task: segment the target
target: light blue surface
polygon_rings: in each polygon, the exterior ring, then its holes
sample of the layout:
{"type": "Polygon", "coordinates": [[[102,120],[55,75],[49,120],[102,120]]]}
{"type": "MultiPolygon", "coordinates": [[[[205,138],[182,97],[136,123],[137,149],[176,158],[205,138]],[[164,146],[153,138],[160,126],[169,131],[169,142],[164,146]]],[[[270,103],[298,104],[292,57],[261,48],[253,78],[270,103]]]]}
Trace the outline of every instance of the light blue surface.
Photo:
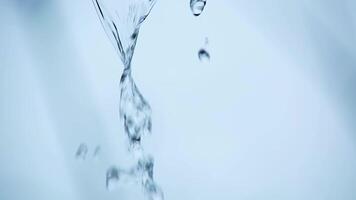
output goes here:
{"type": "MultiPolygon", "coordinates": [[[[153,135],[144,143],[155,156],[155,178],[163,189],[167,200],[208,200],[212,199],[275,200],[356,200],[356,84],[356,2],[349,0],[334,1],[280,0],[264,1],[208,0],[204,11],[198,18],[192,15],[188,1],[159,0],[141,29],[133,61],[133,74],[140,90],[151,104],[153,112],[153,135]],[[209,38],[210,63],[201,63],[196,53],[203,46],[205,37],[209,38]]],[[[53,0],[2,1],[0,5],[1,28],[0,40],[0,200],[49,200],[142,199],[140,188],[127,187],[108,192],[105,188],[105,170],[112,165],[129,166],[130,159],[126,151],[125,135],[118,116],[119,94],[119,79],[123,67],[101,26],[91,1],[53,0]],[[84,161],[75,160],[75,152],[81,142],[87,142],[90,155],[98,144],[103,148],[97,161],[90,156],[84,161]]]]}

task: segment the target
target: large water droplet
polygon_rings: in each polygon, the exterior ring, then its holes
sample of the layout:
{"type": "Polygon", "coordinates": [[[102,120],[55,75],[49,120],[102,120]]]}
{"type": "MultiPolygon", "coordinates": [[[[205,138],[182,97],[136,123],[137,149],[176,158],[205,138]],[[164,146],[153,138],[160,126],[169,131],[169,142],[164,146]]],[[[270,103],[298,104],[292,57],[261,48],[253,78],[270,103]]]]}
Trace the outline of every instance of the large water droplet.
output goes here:
{"type": "Polygon", "coordinates": [[[80,159],[85,160],[88,152],[88,148],[86,144],[85,143],[81,143],[78,148],[75,155],[76,159],[80,159]]]}
{"type": "Polygon", "coordinates": [[[209,62],[210,60],[210,55],[206,49],[203,48],[199,50],[198,55],[200,61],[205,62],[209,62]]]}
{"type": "Polygon", "coordinates": [[[204,9],[206,4],[206,0],[191,0],[190,3],[191,10],[193,14],[193,15],[198,16],[202,13],[204,9]]]}

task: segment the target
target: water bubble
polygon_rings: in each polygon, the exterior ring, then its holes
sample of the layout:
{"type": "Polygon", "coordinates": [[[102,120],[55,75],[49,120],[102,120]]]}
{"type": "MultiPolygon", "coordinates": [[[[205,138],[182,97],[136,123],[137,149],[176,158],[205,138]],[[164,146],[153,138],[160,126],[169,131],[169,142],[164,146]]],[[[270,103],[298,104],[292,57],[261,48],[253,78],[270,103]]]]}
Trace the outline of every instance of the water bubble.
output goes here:
{"type": "Polygon", "coordinates": [[[191,0],[190,3],[190,7],[192,12],[194,16],[198,16],[202,13],[204,9],[206,4],[206,0],[191,0]]]}
{"type": "Polygon", "coordinates": [[[202,48],[198,51],[198,56],[200,61],[205,62],[209,62],[210,60],[210,55],[206,49],[202,48]]]}
{"type": "Polygon", "coordinates": [[[88,152],[88,148],[86,144],[85,143],[81,143],[78,148],[75,155],[76,159],[80,159],[85,160],[88,152]]]}

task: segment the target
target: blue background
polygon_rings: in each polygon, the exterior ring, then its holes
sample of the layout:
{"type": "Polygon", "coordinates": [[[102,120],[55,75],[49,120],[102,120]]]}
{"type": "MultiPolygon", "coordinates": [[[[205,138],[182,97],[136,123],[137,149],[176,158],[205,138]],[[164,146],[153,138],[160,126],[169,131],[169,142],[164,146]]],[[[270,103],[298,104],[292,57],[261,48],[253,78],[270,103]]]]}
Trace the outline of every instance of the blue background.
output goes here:
{"type": "MultiPolygon", "coordinates": [[[[155,179],[163,189],[167,200],[237,199],[256,200],[356,200],[356,2],[351,0],[269,0],[208,0],[202,16],[194,17],[189,9],[189,1],[159,0],[142,26],[133,60],[133,75],[140,90],[153,107],[153,134],[145,140],[145,148],[155,156],[155,179]],[[205,37],[209,38],[210,63],[199,62],[197,52],[204,44],[205,37]]],[[[109,193],[105,188],[105,171],[111,165],[130,167],[130,157],[127,153],[126,140],[118,114],[119,96],[119,80],[123,66],[105,34],[90,0],[0,0],[0,33],[0,200],[48,200],[143,199],[141,189],[135,185],[122,187],[109,193]],[[82,141],[88,144],[89,157],[83,161],[75,160],[75,152],[82,141]],[[97,160],[91,156],[96,145],[100,145],[102,150],[97,160]]]]}

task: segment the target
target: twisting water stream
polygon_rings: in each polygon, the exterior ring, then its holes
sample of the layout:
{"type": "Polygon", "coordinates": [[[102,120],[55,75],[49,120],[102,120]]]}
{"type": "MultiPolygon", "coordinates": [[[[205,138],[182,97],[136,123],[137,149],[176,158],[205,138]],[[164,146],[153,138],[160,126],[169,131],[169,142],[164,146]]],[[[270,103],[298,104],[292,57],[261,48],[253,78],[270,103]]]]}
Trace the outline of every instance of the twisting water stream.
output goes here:
{"type": "Polygon", "coordinates": [[[154,180],[153,175],[154,161],[152,156],[146,154],[141,143],[142,139],[147,135],[151,133],[152,124],[151,117],[151,108],[149,104],[145,99],[138,89],[131,74],[132,73],[131,62],[134,52],[141,24],[145,21],[156,1],[157,0],[130,0],[125,2],[128,9],[122,11],[126,5],[121,4],[117,7],[112,5],[114,0],[92,0],[105,31],[114,46],[124,65],[124,69],[120,81],[120,118],[123,122],[123,127],[128,139],[130,154],[136,159],[136,164],[129,169],[123,169],[115,167],[111,167],[107,170],[106,177],[106,185],[107,189],[111,189],[118,183],[135,182],[141,184],[148,199],[153,200],[157,200],[164,199],[163,192],[154,180]]]}

